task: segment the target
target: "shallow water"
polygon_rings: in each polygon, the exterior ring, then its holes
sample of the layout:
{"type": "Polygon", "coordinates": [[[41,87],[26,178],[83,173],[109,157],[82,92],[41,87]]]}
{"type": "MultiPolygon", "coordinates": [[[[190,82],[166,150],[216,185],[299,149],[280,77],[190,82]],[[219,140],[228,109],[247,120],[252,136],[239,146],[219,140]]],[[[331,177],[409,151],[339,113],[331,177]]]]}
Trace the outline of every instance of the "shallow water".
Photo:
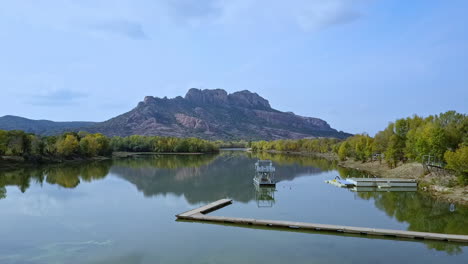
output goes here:
{"type": "Polygon", "coordinates": [[[142,157],[64,166],[45,166],[40,168],[0,172],[0,226],[0,263],[257,263],[468,263],[468,245],[452,243],[388,239],[333,234],[292,232],[175,221],[174,215],[219,199],[228,197],[234,200],[233,204],[212,213],[216,215],[299,221],[319,223],[459,234],[468,234],[468,208],[459,206],[454,208],[444,202],[433,199],[419,192],[354,192],[323,183],[337,175],[366,176],[357,171],[338,169],[329,161],[307,157],[279,155],[267,155],[257,156],[239,151],[225,151],[218,155],[167,155],[142,157]],[[254,163],[259,158],[273,160],[277,170],[277,191],[269,190],[257,191],[252,183],[254,163]]]}

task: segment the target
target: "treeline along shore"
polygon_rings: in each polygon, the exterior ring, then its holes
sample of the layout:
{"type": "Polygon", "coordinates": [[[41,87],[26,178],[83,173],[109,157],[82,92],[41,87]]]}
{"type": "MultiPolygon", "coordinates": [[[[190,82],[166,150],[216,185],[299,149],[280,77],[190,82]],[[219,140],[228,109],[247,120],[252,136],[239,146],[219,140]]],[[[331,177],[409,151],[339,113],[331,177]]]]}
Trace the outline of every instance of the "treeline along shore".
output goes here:
{"type": "Polygon", "coordinates": [[[384,177],[402,177],[419,179],[421,188],[429,190],[433,193],[448,199],[468,204],[468,119],[467,115],[451,111],[436,115],[432,115],[424,118],[416,115],[390,122],[388,126],[373,137],[366,134],[358,134],[343,140],[327,138],[292,140],[260,141],[251,143],[252,151],[285,152],[300,154],[312,154],[331,159],[338,159],[341,166],[365,170],[377,176],[384,177]],[[422,165],[429,162],[440,167],[435,170],[424,170],[422,165]]]}
{"type": "Polygon", "coordinates": [[[98,133],[92,134],[85,132],[69,132],[56,136],[41,136],[16,130],[12,131],[8,131],[0,130],[0,155],[2,163],[29,162],[33,163],[58,162],[70,160],[75,160],[96,159],[110,157],[113,152],[142,152],[165,153],[214,153],[219,151],[219,145],[213,142],[196,138],[182,138],[134,135],[127,137],[114,137],[110,138],[98,133]]]}

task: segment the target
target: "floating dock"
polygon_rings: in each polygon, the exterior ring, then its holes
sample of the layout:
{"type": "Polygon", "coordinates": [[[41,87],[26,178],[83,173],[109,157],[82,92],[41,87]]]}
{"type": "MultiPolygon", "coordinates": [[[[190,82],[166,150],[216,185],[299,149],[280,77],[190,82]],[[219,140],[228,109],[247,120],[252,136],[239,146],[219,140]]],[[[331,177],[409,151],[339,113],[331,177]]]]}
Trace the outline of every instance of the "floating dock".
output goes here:
{"type": "Polygon", "coordinates": [[[196,217],[201,214],[206,214],[226,206],[232,203],[232,199],[222,199],[217,201],[201,207],[176,215],[177,218],[182,219],[191,219],[194,217],[196,217]]]}
{"type": "Polygon", "coordinates": [[[388,178],[348,178],[346,180],[354,185],[354,186],[359,187],[373,187],[382,188],[403,187],[413,187],[413,188],[417,187],[417,181],[413,179],[408,179],[388,178]]]}
{"type": "Polygon", "coordinates": [[[464,243],[468,243],[468,235],[458,235],[434,233],[382,229],[333,225],[319,224],[302,222],[267,220],[263,220],[248,218],[241,218],[217,216],[210,216],[205,214],[226,206],[232,203],[232,199],[222,199],[201,207],[176,215],[178,219],[186,220],[227,224],[232,224],[252,226],[258,226],[276,228],[281,228],[292,229],[295,231],[302,229],[308,231],[322,231],[364,235],[411,239],[446,241],[464,243]]]}
{"type": "Polygon", "coordinates": [[[389,188],[385,187],[355,187],[357,186],[349,188],[350,191],[357,192],[415,192],[417,191],[417,187],[393,187],[389,188]]]}

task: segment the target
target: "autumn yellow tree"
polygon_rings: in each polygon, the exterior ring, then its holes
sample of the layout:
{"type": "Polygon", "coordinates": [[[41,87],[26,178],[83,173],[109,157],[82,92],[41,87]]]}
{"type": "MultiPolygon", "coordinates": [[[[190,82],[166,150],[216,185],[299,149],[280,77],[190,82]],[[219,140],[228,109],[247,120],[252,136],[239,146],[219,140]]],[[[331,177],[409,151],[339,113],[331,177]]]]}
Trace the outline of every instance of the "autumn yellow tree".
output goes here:
{"type": "Polygon", "coordinates": [[[79,145],[78,139],[77,139],[75,135],[69,134],[62,138],[57,141],[56,146],[56,150],[57,154],[61,156],[68,157],[74,154],[78,151],[79,145]]]}

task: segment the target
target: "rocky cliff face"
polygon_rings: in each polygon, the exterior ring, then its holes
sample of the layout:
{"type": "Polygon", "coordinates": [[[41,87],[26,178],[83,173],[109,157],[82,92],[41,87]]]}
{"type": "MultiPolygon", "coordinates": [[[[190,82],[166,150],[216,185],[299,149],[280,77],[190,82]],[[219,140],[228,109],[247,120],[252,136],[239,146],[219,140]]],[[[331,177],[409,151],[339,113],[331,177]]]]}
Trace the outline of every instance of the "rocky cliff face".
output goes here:
{"type": "Polygon", "coordinates": [[[220,89],[208,90],[203,90],[192,88],[187,93],[184,99],[195,105],[205,106],[209,104],[216,105],[229,105],[233,106],[249,108],[254,109],[271,109],[270,105],[268,101],[257,94],[246,90],[229,94],[224,90],[220,89]]]}
{"type": "Polygon", "coordinates": [[[323,120],[316,118],[299,116],[292,113],[281,112],[272,108],[267,100],[257,94],[246,90],[229,94],[222,89],[208,90],[190,89],[184,98],[178,97],[171,99],[148,96],[133,109],[126,113],[86,129],[91,132],[100,132],[110,136],[126,136],[135,134],[183,137],[198,137],[210,139],[234,140],[238,139],[255,140],[266,139],[264,140],[291,138],[322,137],[333,137],[344,138],[351,134],[339,132],[332,128],[323,120]]]}

